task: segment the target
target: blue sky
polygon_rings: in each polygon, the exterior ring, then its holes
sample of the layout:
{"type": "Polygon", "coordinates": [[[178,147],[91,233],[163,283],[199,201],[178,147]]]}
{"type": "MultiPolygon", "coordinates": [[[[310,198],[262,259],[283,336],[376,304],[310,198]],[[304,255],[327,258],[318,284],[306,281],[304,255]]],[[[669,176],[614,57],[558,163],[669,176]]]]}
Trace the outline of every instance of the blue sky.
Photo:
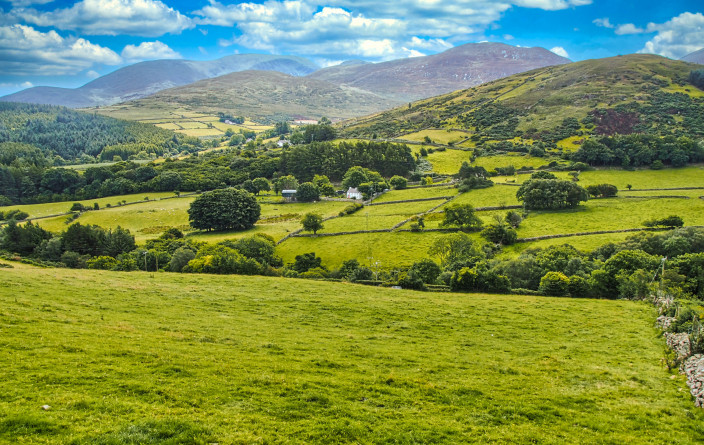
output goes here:
{"type": "Polygon", "coordinates": [[[125,65],[145,60],[168,58],[210,60],[237,53],[264,53],[298,55],[308,58],[323,67],[351,59],[378,61],[432,54],[469,42],[494,41],[520,46],[542,46],[575,61],[640,52],[678,58],[704,47],[704,2],[700,0],[497,0],[410,0],[406,1],[354,0],[272,0],[245,2],[206,0],[83,0],[79,1],[12,0],[0,2],[0,95],[39,85],[76,87],[125,65]]]}

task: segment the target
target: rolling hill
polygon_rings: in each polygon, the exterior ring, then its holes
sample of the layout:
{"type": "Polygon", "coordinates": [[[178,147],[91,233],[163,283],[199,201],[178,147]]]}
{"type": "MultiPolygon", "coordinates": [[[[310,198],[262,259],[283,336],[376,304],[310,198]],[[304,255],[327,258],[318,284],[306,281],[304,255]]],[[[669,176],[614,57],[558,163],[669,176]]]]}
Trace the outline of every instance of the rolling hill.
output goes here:
{"type": "Polygon", "coordinates": [[[704,48],[701,49],[695,52],[689,54],[681,58],[680,60],[687,62],[700,64],[704,64],[704,48]]]}
{"type": "Polygon", "coordinates": [[[543,48],[522,48],[499,43],[484,42],[465,44],[434,55],[394,60],[387,62],[371,64],[345,64],[322,69],[308,75],[312,78],[362,89],[403,102],[425,98],[477,85],[514,74],[545,66],[566,64],[570,61],[543,48]]]}
{"type": "Polygon", "coordinates": [[[246,116],[260,121],[299,118],[318,118],[325,116],[334,120],[349,118],[377,112],[400,104],[400,102],[385,98],[370,92],[347,86],[339,86],[329,82],[308,77],[298,77],[272,71],[242,71],[210,79],[206,79],[187,85],[161,91],[146,98],[124,104],[121,108],[129,107],[142,109],[153,108],[156,115],[163,114],[165,110],[183,107],[203,112],[223,112],[246,116]]]}
{"type": "Polygon", "coordinates": [[[636,54],[625,56],[592,60],[537,69],[464,90],[421,101],[376,115],[343,123],[344,133],[350,137],[371,137],[375,134],[384,137],[396,137],[423,129],[433,128],[462,130],[475,140],[512,140],[517,137],[533,140],[548,140],[555,142],[570,136],[640,132],[660,134],[704,135],[704,125],[700,118],[704,101],[704,92],[689,84],[687,78],[694,65],[657,56],[636,54]],[[560,132],[567,118],[576,119],[569,124],[575,126],[570,131],[560,132]]]}
{"type": "Polygon", "coordinates": [[[299,57],[256,54],[230,55],[229,56],[211,61],[171,60],[159,60],[143,62],[128,66],[96,79],[79,88],[74,89],[42,86],[31,88],[0,98],[5,101],[59,105],[77,108],[109,105],[145,97],[164,89],[188,84],[204,79],[245,70],[259,70],[276,71],[295,76],[303,76],[315,71],[318,67],[308,60],[299,57]]]}

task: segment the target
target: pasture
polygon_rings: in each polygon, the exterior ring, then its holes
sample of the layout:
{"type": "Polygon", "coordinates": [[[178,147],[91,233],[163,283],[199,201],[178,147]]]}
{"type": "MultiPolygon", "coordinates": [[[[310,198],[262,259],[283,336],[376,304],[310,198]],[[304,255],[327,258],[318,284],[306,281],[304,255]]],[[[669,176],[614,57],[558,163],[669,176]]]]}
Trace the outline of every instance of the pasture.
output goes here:
{"type": "Polygon", "coordinates": [[[704,441],[704,411],[693,406],[682,376],[669,373],[661,362],[664,342],[653,327],[654,309],[642,302],[474,294],[422,293],[339,283],[262,277],[132,273],[17,267],[0,271],[0,361],[4,364],[0,388],[0,442],[21,444],[238,443],[658,443],[689,444],[704,441]]]}
{"type": "MultiPolygon", "coordinates": [[[[101,210],[84,212],[74,221],[110,228],[119,226],[130,229],[139,243],[158,236],[168,227],[175,227],[200,240],[214,242],[264,233],[278,241],[302,228],[300,220],[307,213],[317,213],[328,219],[318,234],[383,230],[387,233],[368,233],[312,237],[290,237],[277,247],[278,254],[291,263],[297,254],[315,252],[327,267],[337,267],[345,260],[356,258],[365,264],[375,262],[388,269],[405,266],[426,257],[429,246],[442,234],[437,232],[408,233],[409,222],[390,232],[393,227],[413,217],[438,208],[424,218],[426,229],[440,228],[443,208],[451,204],[470,204],[477,208],[520,205],[515,195],[518,187],[501,181],[525,181],[530,175],[517,175],[513,177],[494,177],[495,186],[459,194],[454,186],[421,187],[390,191],[373,200],[380,205],[367,206],[354,214],[337,217],[338,213],[348,206],[350,202],[324,201],[313,203],[284,203],[274,194],[263,194],[259,198],[262,210],[260,219],[252,229],[239,232],[207,232],[189,231],[187,210],[194,196],[175,197],[170,193],[149,193],[150,201],[123,206],[116,206],[121,201],[133,202],[143,200],[145,195],[133,195],[82,201],[89,206],[98,201],[101,210]],[[398,203],[390,201],[422,200],[398,203]]],[[[704,187],[704,176],[700,166],[680,169],[624,171],[616,170],[599,170],[582,172],[579,185],[611,183],[620,187],[616,198],[592,199],[573,209],[557,211],[530,211],[518,230],[518,238],[529,238],[557,234],[640,228],[646,220],[674,215],[682,216],[686,226],[704,226],[704,190],[666,190],[679,187],[704,187]],[[626,183],[634,186],[632,191],[625,189],[626,183]],[[660,188],[665,190],[638,190],[660,188]]],[[[593,249],[606,242],[622,240],[628,234],[602,234],[535,241],[504,249],[503,255],[511,256],[530,247],[569,243],[583,249],[593,249]]],[[[5,207],[25,210],[32,218],[67,212],[72,202],[5,207]]],[[[44,228],[53,232],[62,232],[73,220],[65,215],[36,221],[44,228]]],[[[505,214],[506,210],[478,211],[478,215],[486,225],[491,223],[496,214],[505,214]]],[[[558,177],[569,178],[566,172],[557,172],[558,177]]]]}

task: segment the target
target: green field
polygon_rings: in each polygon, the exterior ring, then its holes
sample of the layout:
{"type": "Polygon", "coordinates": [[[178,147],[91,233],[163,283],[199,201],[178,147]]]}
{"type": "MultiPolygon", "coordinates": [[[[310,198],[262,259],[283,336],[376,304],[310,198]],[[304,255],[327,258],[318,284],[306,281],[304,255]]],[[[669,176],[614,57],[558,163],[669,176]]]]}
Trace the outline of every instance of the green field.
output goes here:
{"type": "Polygon", "coordinates": [[[0,442],[21,444],[234,443],[699,443],[704,439],[704,411],[693,406],[682,376],[668,373],[661,363],[664,343],[653,327],[654,310],[645,303],[476,294],[424,293],[304,280],[259,277],[97,272],[17,267],[3,270],[0,285],[0,361],[4,364],[0,385],[0,442]]]}
{"type": "MultiPolygon", "coordinates": [[[[624,186],[630,183],[635,188],[690,187],[704,187],[704,170],[698,166],[681,169],[625,171],[601,170],[582,172],[579,185],[614,183],[620,188],[618,198],[593,199],[573,209],[552,212],[532,210],[517,231],[520,238],[603,230],[617,230],[643,227],[643,221],[674,215],[680,215],[688,226],[704,224],[704,190],[677,190],[627,191],[624,186]],[[689,198],[655,198],[673,195],[689,198]]],[[[119,226],[130,229],[139,243],[158,236],[167,227],[176,227],[200,240],[213,242],[265,233],[277,241],[302,228],[300,220],[307,213],[320,213],[324,218],[337,216],[350,202],[324,201],[316,203],[289,203],[277,202],[280,198],[272,194],[264,194],[259,197],[262,207],[261,218],[252,229],[240,232],[188,232],[187,209],[194,198],[186,196],[166,200],[157,198],[173,197],[173,193],[150,193],[150,201],[116,208],[117,203],[124,200],[131,202],[144,199],[145,195],[130,195],[82,201],[86,206],[98,201],[102,210],[85,212],[75,221],[110,228],[119,226]]],[[[278,254],[291,263],[297,254],[315,251],[327,267],[337,267],[345,260],[355,258],[362,260],[373,257],[388,269],[409,265],[427,256],[427,249],[440,234],[435,232],[407,233],[380,233],[311,238],[290,238],[277,247],[278,254]]],[[[438,228],[442,220],[443,200],[433,200],[369,206],[353,214],[335,218],[325,222],[320,234],[387,229],[415,215],[423,214],[437,205],[442,206],[424,220],[427,229],[438,228]]],[[[527,179],[530,175],[519,175],[512,177],[495,177],[496,186],[484,189],[473,190],[457,196],[457,189],[451,186],[414,188],[390,191],[375,199],[376,203],[430,198],[455,197],[449,204],[470,204],[476,207],[511,206],[520,204],[515,195],[518,187],[501,183],[515,180],[519,183],[527,179]]],[[[622,233],[592,236],[563,238],[523,244],[506,249],[505,255],[513,255],[529,247],[569,243],[583,249],[593,249],[604,243],[626,238],[622,233]]],[[[33,217],[68,212],[71,202],[8,207],[2,209],[20,208],[33,217]]],[[[37,220],[43,228],[57,233],[65,230],[69,223],[66,216],[37,220]]],[[[487,224],[491,223],[494,214],[505,214],[505,210],[479,212],[480,218],[487,224]]],[[[557,172],[558,177],[568,178],[567,172],[557,172]]],[[[410,229],[407,224],[400,229],[410,229]]]]}

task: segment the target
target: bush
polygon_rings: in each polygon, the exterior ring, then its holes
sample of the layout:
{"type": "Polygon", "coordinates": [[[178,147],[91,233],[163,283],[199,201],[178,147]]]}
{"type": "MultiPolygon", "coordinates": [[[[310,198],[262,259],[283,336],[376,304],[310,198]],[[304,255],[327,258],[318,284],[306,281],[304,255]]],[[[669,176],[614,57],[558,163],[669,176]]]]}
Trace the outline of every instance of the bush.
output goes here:
{"type": "Polygon", "coordinates": [[[550,296],[567,296],[569,293],[569,278],[561,272],[548,272],[540,280],[539,290],[544,294],[550,296]]]}
{"type": "Polygon", "coordinates": [[[609,184],[599,184],[597,185],[589,185],[586,189],[589,194],[594,197],[613,197],[617,195],[618,191],[617,187],[613,185],[609,184]]]}
{"type": "Polygon", "coordinates": [[[352,214],[360,210],[364,207],[363,204],[359,203],[354,203],[346,207],[341,211],[339,212],[338,216],[343,216],[348,214],[352,214]]]}
{"type": "Polygon", "coordinates": [[[417,262],[412,265],[410,270],[421,279],[423,283],[431,284],[435,283],[442,270],[438,264],[433,261],[429,259],[424,259],[418,262],[417,262]]]}
{"type": "Polygon", "coordinates": [[[118,260],[110,256],[99,256],[87,260],[86,265],[88,269],[112,270],[118,265],[118,260]]]}
{"type": "Polygon", "coordinates": [[[400,274],[397,284],[405,289],[425,290],[425,287],[423,279],[421,279],[420,275],[412,269],[407,272],[400,274]]]}
{"type": "Polygon", "coordinates": [[[406,178],[397,175],[392,177],[389,181],[390,185],[395,189],[399,190],[401,189],[405,189],[407,186],[407,182],[406,178]]]}
{"type": "Polygon", "coordinates": [[[646,221],[642,224],[646,227],[656,227],[660,226],[665,227],[681,227],[685,224],[683,220],[680,216],[672,215],[665,218],[659,219],[655,219],[646,221]]]}

